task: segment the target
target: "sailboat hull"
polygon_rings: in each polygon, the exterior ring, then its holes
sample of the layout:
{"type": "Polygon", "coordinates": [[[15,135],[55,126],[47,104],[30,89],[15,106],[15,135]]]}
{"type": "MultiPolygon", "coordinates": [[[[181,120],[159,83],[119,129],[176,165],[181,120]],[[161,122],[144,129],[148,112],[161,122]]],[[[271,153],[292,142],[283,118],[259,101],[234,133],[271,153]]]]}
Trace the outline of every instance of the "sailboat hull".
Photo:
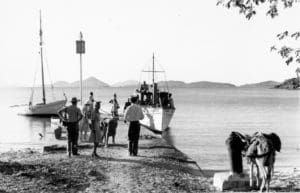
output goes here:
{"type": "Polygon", "coordinates": [[[32,106],[29,107],[25,112],[21,113],[20,114],[20,115],[31,116],[41,116],[45,117],[49,116],[57,116],[58,114],[58,110],[65,106],[65,105],[67,101],[65,100],[59,100],[61,101],[57,101],[45,104],[39,104],[32,106]]]}
{"type": "Polygon", "coordinates": [[[157,134],[161,134],[165,131],[166,131],[169,126],[170,123],[175,111],[175,109],[167,109],[156,107],[142,107],[144,115],[144,119],[140,121],[141,125],[145,127],[153,132],[157,134]]]}

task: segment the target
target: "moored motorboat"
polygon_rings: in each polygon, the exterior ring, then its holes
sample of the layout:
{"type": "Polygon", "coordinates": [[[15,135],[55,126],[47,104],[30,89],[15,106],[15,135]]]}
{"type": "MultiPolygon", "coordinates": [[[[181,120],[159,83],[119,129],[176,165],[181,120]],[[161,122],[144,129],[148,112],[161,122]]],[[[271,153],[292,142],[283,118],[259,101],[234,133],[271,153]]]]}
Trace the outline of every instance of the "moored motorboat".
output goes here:
{"type": "Polygon", "coordinates": [[[140,85],[140,89],[136,91],[138,91],[139,98],[140,104],[143,110],[144,115],[144,119],[140,121],[140,125],[150,130],[156,134],[161,134],[167,130],[175,112],[175,109],[173,101],[172,96],[168,89],[160,92],[159,83],[155,79],[155,73],[166,73],[163,71],[159,71],[155,69],[155,58],[153,53],[152,62],[152,70],[146,71],[148,70],[143,70],[143,72],[152,73],[152,83],[150,86],[146,84],[146,82],[140,85]]]}

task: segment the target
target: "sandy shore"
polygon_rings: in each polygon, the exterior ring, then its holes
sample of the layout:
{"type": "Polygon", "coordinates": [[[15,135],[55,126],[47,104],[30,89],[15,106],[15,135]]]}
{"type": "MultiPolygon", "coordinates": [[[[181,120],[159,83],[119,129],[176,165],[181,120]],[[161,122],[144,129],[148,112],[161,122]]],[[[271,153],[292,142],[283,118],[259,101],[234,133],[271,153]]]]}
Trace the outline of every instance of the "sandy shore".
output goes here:
{"type": "MultiPolygon", "coordinates": [[[[39,152],[31,149],[27,149],[22,151],[11,151],[0,154],[0,193],[7,192],[114,192],[215,192],[213,185],[212,187],[214,173],[220,171],[210,170],[201,170],[198,165],[181,152],[170,146],[163,139],[144,139],[140,139],[139,157],[134,157],[128,156],[126,139],[117,140],[118,143],[110,146],[106,148],[102,146],[98,149],[99,158],[92,158],[91,155],[92,150],[91,145],[82,145],[79,156],[69,158],[65,150],[52,152],[39,152]]],[[[279,170],[275,168],[275,172],[271,185],[271,191],[281,192],[286,191],[300,191],[300,172],[297,168],[288,170],[287,169],[279,170]]]]}

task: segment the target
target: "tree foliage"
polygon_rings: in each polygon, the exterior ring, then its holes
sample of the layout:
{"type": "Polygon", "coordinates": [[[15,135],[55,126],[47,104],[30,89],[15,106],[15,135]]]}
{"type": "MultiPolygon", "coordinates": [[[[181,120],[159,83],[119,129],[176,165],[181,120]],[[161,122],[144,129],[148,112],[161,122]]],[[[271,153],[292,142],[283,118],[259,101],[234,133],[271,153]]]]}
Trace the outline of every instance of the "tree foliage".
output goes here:
{"type": "Polygon", "coordinates": [[[280,5],[284,8],[288,8],[292,7],[295,3],[299,2],[299,0],[218,0],[216,5],[222,5],[227,8],[238,8],[240,13],[244,15],[247,19],[251,19],[257,12],[258,7],[263,5],[264,4],[268,6],[267,10],[266,11],[266,15],[267,15],[273,18],[279,15],[278,8],[280,5]]]}
{"type": "MultiPolygon", "coordinates": [[[[271,47],[271,51],[277,51],[280,56],[284,59],[285,59],[285,63],[288,65],[294,61],[298,63],[300,63],[300,48],[294,48],[284,45],[280,47],[273,46],[271,47]]],[[[287,31],[284,32],[276,35],[279,41],[289,38],[296,40],[300,37],[300,30],[299,32],[291,33],[291,34],[287,31]]]]}
{"type": "MultiPolygon", "coordinates": [[[[267,16],[274,18],[279,15],[279,6],[286,8],[292,8],[295,3],[299,3],[300,0],[218,0],[216,5],[221,5],[229,9],[232,8],[236,8],[239,10],[240,14],[244,15],[246,19],[250,20],[257,12],[258,7],[265,5],[266,9],[265,12],[267,16]]],[[[275,51],[285,60],[286,66],[293,62],[300,63],[300,48],[294,48],[284,45],[280,47],[272,46],[270,51],[275,51]]],[[[278,41],[280,41],[289,38],[296,40],[300,37],[300,32],[289,33],[288,31],[284,31],[283,33],[277,34],[278,41]]]]}

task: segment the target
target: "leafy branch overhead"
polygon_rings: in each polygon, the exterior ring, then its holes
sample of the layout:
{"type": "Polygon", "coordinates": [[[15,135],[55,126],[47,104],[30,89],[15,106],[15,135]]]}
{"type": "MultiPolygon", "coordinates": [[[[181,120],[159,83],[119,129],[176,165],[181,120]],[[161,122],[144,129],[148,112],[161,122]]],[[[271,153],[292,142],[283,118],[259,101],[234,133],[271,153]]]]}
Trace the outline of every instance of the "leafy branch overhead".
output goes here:
{"type": "MultiPolygon", "coordinates": [[[[258,7],[266,7],[266,12],[265,10],[266,15],[271,17],[272,18],[273,18],[279,15],[279,7],[285,8],[289,8],[293,7],[295,3],[299,3],[300,1],[300,0],[217,0],[217,6],[220,5],[225,7],[229,9],[232,8],[237,8],[242,15],[243,15],[249,20],[257,13],[258,7]]],[[[277,51],[278,54],[284,59],[285,59],[285,63],[288,65],[294,61],[298,63],[300,63],[300,48],[292,48],[287,46],[283,46],[279,48],[275,47],[277,46],[272,46],[270,50],[271,51],[277,51]]],[[[279,34],[278,33],[277,37],[279,41],[284,39],[287,38],[291,38],[297,41],[300,36],[300,31],[291,34],[287,31],[284,32],[279,34]]]]}
{"type": "MultiPolygon", "coordinates": [[[[286,59],[285,63],[288,65],[294,61],[295,61],[298,63],[300,63],[300,48],[293,48],[285,46],[278,48],[276,46],[272,46],[270,50],[271,51],[278,51],[278,53],[282,58],[286,59]]],[[[290,35],[288,31],[285,31],[285,32],[278,34],[277,37],[279,41],[284,39],[287,38],[292,38],[296,40],[300,37],[300,32],[296,32],[291,34],[290,35]]]]}
{"type": "Polygon", "coordinates": [[[279,15],[278,10],[278,6],[282,5],[283,8],[288,8],[292,7],[295,3],[299,2],[299,0],[218,0],[216,5],[222,5],[227,8],[238,8],[240,13],[244,15],[248,19],[250,19],[256,14],[258,6],[264,5],[262,4],[268,5],[268,7],[266,11],[266,15],[268,15],[272,17],[273,18],[279,15]]]}

